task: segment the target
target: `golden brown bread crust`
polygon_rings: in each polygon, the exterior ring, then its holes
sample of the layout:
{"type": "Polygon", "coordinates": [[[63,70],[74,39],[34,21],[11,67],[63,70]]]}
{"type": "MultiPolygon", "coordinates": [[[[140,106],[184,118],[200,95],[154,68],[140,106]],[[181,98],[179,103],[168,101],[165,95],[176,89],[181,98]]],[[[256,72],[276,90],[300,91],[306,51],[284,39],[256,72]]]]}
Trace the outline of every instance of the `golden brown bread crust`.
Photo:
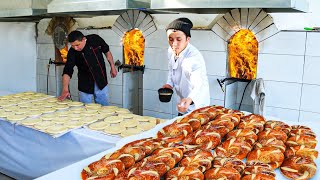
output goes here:
{"type": "Polygon", "coordinates": [[[235,127],[233,122],[227,119],[215,119],[215,120],[208,123],[207,125],[223,126],[229,130],[229,131],[233,130],[234,126],[235,127]]]}
{"type": "Polygon", "coordinates": [[[213,167],[216,168],[222,167],[227,168],[233,168],[237,170],[241,175],[245,167],[246,166],[244,162],[239,159],[235,158],[220,157],[216,157],[213,161],[213,167]]]}
{"type": "Polygon", "coordinates": [[[148,170],[133,168],[129,170],[127,170],[121,173],[117,176],[116,176],[114,180],[135,180],[139,179],[148,180],[160,180],[160,176],[156,171],[148,170]]]}
{"type": "Polygon", "coordinates": [[[243,129],[248,128],[253,129],[255,133],[259,133],[260,132],[264,129],[264,125],[266,121],[264,117],[259,115],[253,114],[245,116],[244,116],[241,120],[237,128],[239,129],[243,129]]]}
{"type": "Polygon", "coordinates": [[[299,129],[311,130],[311,128],[307,126],[299,125],[293,125],[291,126],[292,130],[299,129]]]}
{"type": "Polygon", "coordinates": [[[217,115],[223,112],[224,108],[225,107],[219,106],[205,106],[207,107],[203,107],[193,111],[192,113],[204,113],[209,117],[210,121],[214,120],[217,115]]]}
{"type": "Polygon", "coordinates": [[[267,139],[275,138],[284,142],[286,142],[287,138],[287,134],[284,132],[280,130],[268,129],[270,130],[267,130],[259,132],[258,136],[258,140],[267,139]]]}
{"type": "Polygon", "coordinates": [[[225,109],[223,112],[223,113],[228,114],[235,114],[239,116],[241,119],[244,115],[244,113],[238,110],[229,109],[225,109]]]}
{"type": "Polygon", "coordinates": [[[317,167],[316,166],[316,165],[312,159],[307,157],[302,157],[295,156],[285,159],[280,168],[281,173],[287,178],[289,179],[300,180],[306,180],[311,178],[315,175],[317,167]]]}
{"type": "Polygon", "coordinates": [[[283,141],[279,140],[275,138],[270,138],[272,139],[265,139],[259,140],[259,141],[255,143],[254,147],[255,149],[259,149],[265,147],[271,146],[272,147],[278,148],[283,153],[285,152],[286,148],[286,146],[283,141]]]}
{"type": "Polygon", "coordinates": [[[215,119],[226,119],[230,121],[234,124],[234,127],[238,125],[240,122],[240,116],[236,114],[222,114],[218,115],[215,119]]]}
{"type": "Polygon", "coordinates": [[[318,151],[312,148],[304,147],[306,146],[302,145],[300,146],[288,147],[284,153],[285,157],[287,158],[295,156],[306,157],[308,157],[315,161],[315,160],[318,156],[318,151]]]}
{"type": "Polygon", "coordinates": [[[311,136],[301,135],[296,135],[298,136],[293,136],[288,138],[286,144],[286,146],[290,146],[289,147],[293,146],[304,145],[309,148],[313,148],[314,149],[316,147],[317,143],[317,141],[315,137],[311,136]]]}
{"type": "Polygon", "coordinates": [[[209,114],[204,112],[202,113],[191,113],[190,116],[195,119],[198,119],[201,123],[201,125],[203,125],[209,122],[210,120],[209,114]]]}
{"type": "Polygon", "coordinates": [[[258,137],[251,129],[237,129],[232,131],[231,131],[227,134],[226,139],[229,139],[234,137],[235,138],[243,137],[246,142],[247,142],[251,145],[252,145],[257,141],[258,137]]]}
{"type": "Polygon", "coordinates": [[[85,168],[83,169],[81,173],[81,177],[83,180],[90,179],[109,179],[111,180],[115,178],[118,174],[119,173],[125,170],[125,167],[123,163],[119,160],[108,160],[104,158],[101,158],[101,159],[90,164],[85,168]]]}
{"type": "Polygon", "coordinates": [[[276,130],[281,130],[287,134],[288,136],[291,130],[291,126],[290,126],[287,124],[281,121],[271,120],[270,120],[266,122],[265,125],[265,130],[273,129],[276,130]]]}
{"type": "Polygon", "coordinates": [[[247,157],[247,161],[258,161],[269,164],[274,169],[279,167],[283,161],[284,159],[284,154],[278,149],[274,147],[262,147],[264,148],[256,149],[255,149],[249,153],[248,153],[247,157]]]}
{"type": "Polygon", "coordinates": [[[138,140],[128,143],[127,144],[123,146],[123,148],[130,147],[130,146],[133,147],[138,147],[142,148],[142,149],[145,153],[147,155],[151,154],[153,151],[159,147],[160,147],[161,144],[159,140],[158,139],[150,138],[144,138],[146,139],[142,139],[138,140]]]}
{"type": "Polygon", "coordinates": [[[213,168],[206,171],[204,175],[206,180],[212,180],[216,179],[216,180],[220,179],[233,180],[240,180],[241,176],[239,172],[235,169],[231,167],[232,168],[219,167],[217,168],[213,168]]]}
{"type": "Polygon", "coordinates": [[[193,132],[192,126],[188,123],[174,123],[166,126],[160,130],[158,131],[157,136],[160,139],[166,142],[166,143],[175,142],[180,142],[189,134],[193,132]]]}
{"type": "Polygon", "coordinates": [[[293,129],[290,133],[289,132],[290,136],[295,136],[299,135],[310,136],[316,137],[316,134],[312,131],[308,129],[293,129]]]}
{"type": "Polygon", "coordinates": [[[237,159],[243,160],[251,150],[252,148],[252,146],[248,143],[243,140],[243,139],[236,138],[232,138],[225,141],[215,149],[214,153],[214,157],[228,157],[239,158],[237,159]]]}
{"type": "Polygon", "coordinates": [[[222,125],[217,125],[211,124],[209,121],[209,123],[201,127],[201,129],[212,131],[216,132],[220,134],[220,137],[224,137],[230,130],[224,126],[222,125]]]}
{"type": "Polygon", "coordinates": [[[216,133],[218,132],[213,132],[208,130],[204,130],[200,129],[200,130],[194,132],[190,134],[183,140],[182,144],[195,145],[199,146],[197,147],[199,148],[209,150],[214,149],[219,143],[220,145],[221,139],[220,134],[216,133]]]}
{"type": "Polygon", "coordinates": [[[183,156],[183,151],[178,148],[170,147],[166,147],[168,148],[159,148],[155,150],[152,154],[155,155],[167,155],[175,159],[175,163],[177,163],[181,160],[183,156]]]}
{"type": "MultiPolygon", "coordinates": [[[[162,163],[166,164],[167,168],[168,169],[166,170],[171,169],[175,166],[176,162],[176,161],[173,157],[169,156],[167,155],[169,154],[158,155],[158,154],[156,155],[152,155],[145,158],[138,163],[137,163],[139,167],[139,163],[143,162],[154,163],[162,163]]],[[[160,172],[159,174],[161,174],[160,172]]]]}
{"type": "Polygon", "coordinates": [[[254,180],[258,179],[263,180],[275,180],[276,175],[271,166],[268,164],[258,161],[247,161],[246,163],[246,167],[243,172],[243,177],[242,179],[250,180],[254,180]]]}
{"type": "Polygon", "coordinates": [[[173,169],[172,169],[167,172],[165,176],[165,180],[180,179],[190,179],[194,180],[196,179],[203,180],[204,178],[204,176],[202,172],[198,169],[194,167],[177,167],[173,169]]]}
{"type": "Polygon", "coordinates": [[[198,168],[201,172],[203,172],[211,168],[213,157],[212,153],[209,151],[199,149],[195,150],[189,151],[185,153],[183,159],[180,161],[178,166],[181,167],[185,167],[190,166],[198,168]]]}

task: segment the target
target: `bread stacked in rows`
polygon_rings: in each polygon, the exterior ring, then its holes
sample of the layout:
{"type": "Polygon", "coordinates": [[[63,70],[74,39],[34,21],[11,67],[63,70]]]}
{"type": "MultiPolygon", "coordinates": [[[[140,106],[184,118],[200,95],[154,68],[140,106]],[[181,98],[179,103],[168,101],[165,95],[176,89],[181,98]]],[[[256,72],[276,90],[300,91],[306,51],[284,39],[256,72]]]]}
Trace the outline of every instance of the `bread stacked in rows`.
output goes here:
{"type": "Polygon", "coordinates": [[[270,180],[275,179],[275,174],[274,169],[279,168],[284,176],[291,179],[308,179],[315,175],[316,167],[314,160],[318,157],[318,152],[314,149],[317,143],[315,134],[308,127],[300,126],[290,126],[280,121],[268,121],[262,116],[253,114],[245,115],[239,111],[227,109],[220,106],[208,106],[194,111],[181,119],[177,120],[158,131],[157,137],[138,140],[127,144],[109,156],[106,156],[84,168],[81,174],[82,179],[135,179],[154,180],[162,178],[167,179],[205,179],[209,180],[218,179],[228,179],[232,180],[245,179],[265,179],[270,180]],[[246,157],[246,163],[242,162],[246,157]]]}

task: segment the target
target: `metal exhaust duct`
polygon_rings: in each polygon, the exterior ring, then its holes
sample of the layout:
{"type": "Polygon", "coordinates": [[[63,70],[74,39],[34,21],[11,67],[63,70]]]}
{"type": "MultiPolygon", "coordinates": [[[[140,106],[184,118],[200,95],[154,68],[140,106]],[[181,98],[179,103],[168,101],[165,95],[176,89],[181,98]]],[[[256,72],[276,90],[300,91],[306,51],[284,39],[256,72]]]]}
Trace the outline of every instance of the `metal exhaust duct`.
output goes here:
{"type": "Polygon", "coordinates": [[[69,1],[63,0],[52,0],[52,1],[48,6],[48,13],[67,13],[76,14],[81,13],[95,15],[116,15],[121,14],[125,11],[129,9],[149,9],[150,7],[150,0],[67,0],[69,1]]]}
{"type": "Polygon", "coordinates": [[[164,10],[185,13],[210,14],[220,14],[228,12],[235,8],[261,8],[268,13],[293,13],[291,12],[300,13],[304,13],[308,12],[309,4],[307,0],[151,0],[151,10],[164,10]]]}
{"type": "Polygon", "coordinates": [[[0,17],[4,17],[2,18],[9,17],[14,17],[33,16],[40,15],[48,13],[47,12],[47,5],[52,1],[50,0],[11,0],[9,1],[1,1],[0,6],[0,17]]]}

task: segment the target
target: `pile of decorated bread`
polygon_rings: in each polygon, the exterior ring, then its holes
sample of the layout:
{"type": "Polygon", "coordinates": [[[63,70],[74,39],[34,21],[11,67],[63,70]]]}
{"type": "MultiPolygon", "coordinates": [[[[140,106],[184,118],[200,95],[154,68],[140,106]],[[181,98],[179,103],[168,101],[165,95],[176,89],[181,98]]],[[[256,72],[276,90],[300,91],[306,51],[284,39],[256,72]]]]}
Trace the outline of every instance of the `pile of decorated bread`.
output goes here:
{"type": "Polygon", "coordinates": [[[81,175],[81,179],[136,180],[178,179],[200,180],[204,179],[209,180],[237,180],[241,179],[246,180],[272,180],[276,179],[275,169],[280,168],[282,175],[289,179],[300,180],[310,179],[315,175],[317,167],[314,161],[318,157],[318,153],[315,149],[317,142],[315,133],[309,127],[296,125],[290,126],[280,121],[267,120],[262,116],[253,114],[245,115],[239,111],[227,109],[220,106],[209,106],[194,111],[181,119],[176,120],[172,123],[162,128],[157,134],[155,138],[148,138],[134,141],[127,144],[111,154],[107,155],[83,168],[81,175]]]}

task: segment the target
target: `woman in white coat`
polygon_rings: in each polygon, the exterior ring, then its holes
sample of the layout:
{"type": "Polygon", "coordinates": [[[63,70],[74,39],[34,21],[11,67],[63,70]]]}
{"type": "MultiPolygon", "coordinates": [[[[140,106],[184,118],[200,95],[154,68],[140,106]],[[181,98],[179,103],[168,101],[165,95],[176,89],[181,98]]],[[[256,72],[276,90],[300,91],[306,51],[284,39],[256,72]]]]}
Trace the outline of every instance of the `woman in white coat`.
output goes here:
{"type": "Polygon", "coordinates": [[[179,113],[178,115],[182,115],[200,107],[208,106],[210,103],[210,96],[209,89],[208,80],[206,72],[206,68],[204,59],[202,55],[197,48],[196,48],[189,42],[191,37],[190,31],[193,26],[192,22],[187,18],[178,18],[169,24],[166,29],[168,40],[170,46],[168,50],[169,70],[167,82],[163,87],[172,89],[174,88],[177,94],[177,109],[179,113]]]}

